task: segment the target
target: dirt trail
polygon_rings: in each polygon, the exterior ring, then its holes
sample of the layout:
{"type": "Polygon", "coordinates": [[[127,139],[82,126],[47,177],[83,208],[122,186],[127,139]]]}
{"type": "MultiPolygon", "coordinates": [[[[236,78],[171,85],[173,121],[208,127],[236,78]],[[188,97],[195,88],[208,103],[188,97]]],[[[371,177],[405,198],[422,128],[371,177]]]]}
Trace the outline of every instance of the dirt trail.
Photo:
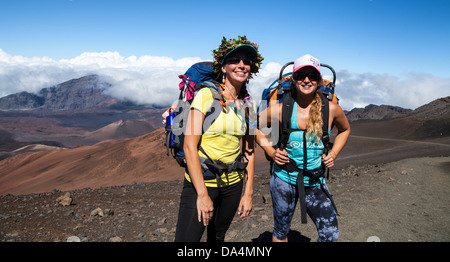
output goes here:
{"type": "Polygon", "coordinates": [[[335,167],[339,169],[350,166],[351,165],[358,166],[366,164],[380,164],[403,160],[408,158],[449,156],[450,154],[450,140],[447,138],[442,138],[431,140],[420,140],[422,141],[412,140],[374,137],[351,135],[347,144],[350,145],[345,147],[338,157],[335,167]]]}
{"type": "MultiPolygon", "coordinates": [[[[427,242],[431,241],[442,242],[450,241],[450,187],[450,157],[440,157],[432,158],[426,157],[424,158],[413,158],[387,164],[362,166],[333,171],[333,177],[328,184],[337,206],[339,215],[340,242],[366,242],[370,236],[383,242],[427,242]]],[[[236,221],[233,224],[232,231],[236,236],[235,241],[247,241],[251,239],[255,241],[270,241],[273,223],[271,204],[263,205],[258,203],[263,198],[270,203],[270,194],[267,184],[256,192],[255,200],[256,204],[254,219],[250,224],[242,224],[236,221]],[[261,220],[265,219],[266,223],[257,223],[257,218],[261,220]],[[255,227],[260,231],[247,229],[255,227]]],[[[294,216],[291,229],[290,240],[295,241],[317,241],[317,232],[310,218],[305,226],[300,223],[300,217],[298,209],[294,216]]],[[[258,181],[263,184],[268,181],[258,181]]]]}
{"type": "Polygon", "coordinates": [[[364,241],[370,236],[377,236],[383,241],[450,241],[450,235],[450,197],[450,157],[441,158],[414,158],[379,166],[377,170],[359,174],[348,181],[347,188],[343,188],[341,183],[332,185],[336,199],[342,203],[340,207],[342,236],[340,241],[364,241]]]}
{"type": "MultiPolygon", "coordinates": [[[[26,195],[0,195],[0,242],[7,241],[57,242],[64,241],[71,236],[76,236],[86,242],[106,242],[115,237],[119,237],[123,242],[172,242],[174,238],[182,181],[166,181],[168,182],[143,183],[95,189],[84,189],[69,191],[74,202],[68,206],[58,206],[55,200],[66,193],[61,191],[26,195]],[[112,214],[100,217],[91,213],[97,208],[111,210],[112,214]]],[[[354,166],[343,169],[333,169],[331,178],[327,182],[338,208],[339,218],[340,242],[366,242],[369,237],[374,236],[385,242],[446,242],[450,241],[450,187],[450,156],[445,157],[433,157],[413,158],[387,164],[354,166]]],[[[258,172],[255,177],[253,203],[253,211],[249,217],[241,219],[236,216],[226,236],[226,242],[270,242],[273,226],[272,204],[269,188],[270,175],[266,172],[258,172]]],[[[300,223],[300,215],[298,209],[294,215],[291,231],[288,237],[291,242],[308,241],[314,242],[317,238],[317,232],[311,220],[305,225],[300,223]]]]}
{"type": "Polygon", "coordinates": [[[365,136],[352,135],[352,138],[358,138],[374,140],[389,141],[399,142],[414,143],[419,144],[430,145],[447,148],[450,148],[450,144],[444,144],[440,141],[441,142],[420,141],[414,140],[401,139],[391,138],[373,137],[365,136]]]}

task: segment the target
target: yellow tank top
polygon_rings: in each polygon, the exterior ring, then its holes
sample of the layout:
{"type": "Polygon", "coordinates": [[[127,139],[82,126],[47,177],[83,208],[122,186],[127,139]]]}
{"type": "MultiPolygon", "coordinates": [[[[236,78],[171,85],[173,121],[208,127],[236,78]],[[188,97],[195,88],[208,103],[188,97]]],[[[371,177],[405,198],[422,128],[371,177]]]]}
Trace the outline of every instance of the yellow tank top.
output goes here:
{"type": "MultiPolygon", "coordinates": [[[[202,134],[200,141],[200,145],[211,159],[222,161],[224,163],[231,163],[237,158],[240,153],[240,139],[245,135],[246,129],[245,120],[243,116],[236,113],[230,105],[222,108],[222,111],[209,128],[202,134]]],[[[198,91],[191,105],[191,108],[201,111],[206,116],[205,121],[212,121],[208,118],[207,113],[211,107],[213,102],[213,96],[209,88],[203,88],[198,91]]],[[[243,177],[243,171],[232,171],[221,174],[221,187],[232,185],[240,181],[243,177]]],[[[205,180],[205,185],[208,187],[217,187],[217,179],[212,179],[210,180],[205,180]]],[[[186,172],[185,176],[188,181],[191,182],[190,176],[186,172]]],[[[206,156],[199,151],[199,156],[207,158],[206,156]]]]}

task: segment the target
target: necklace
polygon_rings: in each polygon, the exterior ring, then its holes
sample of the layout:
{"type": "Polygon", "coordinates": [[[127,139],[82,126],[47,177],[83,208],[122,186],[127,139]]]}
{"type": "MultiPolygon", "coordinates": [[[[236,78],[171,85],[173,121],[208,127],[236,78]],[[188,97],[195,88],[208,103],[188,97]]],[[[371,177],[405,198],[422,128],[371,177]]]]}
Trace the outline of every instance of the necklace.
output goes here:
{"type": "Polygon", "coordinates": [[[230,94],[230,95],[233,100],[236,101],[238,100],[236,96],[234,96],[230,90],[223,84],[220,85],[230,94]]]}

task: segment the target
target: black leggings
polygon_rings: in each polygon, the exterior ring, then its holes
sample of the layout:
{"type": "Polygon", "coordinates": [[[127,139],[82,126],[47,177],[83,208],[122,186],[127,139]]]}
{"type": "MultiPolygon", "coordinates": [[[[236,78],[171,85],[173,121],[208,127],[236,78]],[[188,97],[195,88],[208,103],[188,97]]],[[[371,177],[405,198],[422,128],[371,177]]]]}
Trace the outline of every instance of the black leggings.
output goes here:
{"type": "MultiPolygon", "coordinates": [[[[241,181],[228,187],[216,188],[207,188],[210,197],[214,204],[214,211],[213,216],[208,226],[207,235],[207,242],[223,242],[227,231],[231,223],[239,205],[243,184],[242,179],[241,181]]],[[[180,201],[180,205],[177,225],[175,237],[175,242],[199,242],[203,234],[205,227],[203,223],[198,221],[197,206],[196,208],[197,198],[197,194],[193,184],[185,179],[180,201]]]]}

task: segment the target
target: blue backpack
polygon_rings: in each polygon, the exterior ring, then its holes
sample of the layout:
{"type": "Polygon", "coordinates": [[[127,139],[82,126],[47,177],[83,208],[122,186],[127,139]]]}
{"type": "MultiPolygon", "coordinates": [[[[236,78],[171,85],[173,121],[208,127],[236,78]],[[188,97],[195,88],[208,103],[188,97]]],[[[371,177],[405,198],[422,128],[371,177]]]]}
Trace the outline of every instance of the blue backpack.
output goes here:
{"type": "MultiPolygon", "coordinates": [[[[189,173],[186,162],[185,155],[183,150],[185,129],[192,101],[199,90],[203,88],[210,88],[214,100],[211,107],[207,113],[204,119],[212,119],[212,121],[205,121],[203,125],[203,132],[205,132],[214,122],[221,112],[227,99],[223,96],[223,90],[220,84],[215,80],[215,76],[212,70],[213,62],[201,62],[193,65],[182,75],[178,75],[181,80],[179,85],[180,91],[178,102],[169,108],[163,115],[165,119],[165,144],[167,151],[167,155],[172,155],[179,165],[185,168],[187,173],[189,173]]],[[[245,170],[247,163],[243,159],[241,155],[232,163],[224,163],[218,160],[214,160],[208,156],[200,145],[199,150],[208,158],[200,158],[204,179],[211,179],[216,178],[220,187],[220,175],[224,172],[235,170],[245,170]]]]}
{"type": "MultiPolygon", "coordinates": [[[[291,132],[298,130],[291,128],[291,118],[294,107],[295,98],[291,96],[290,88],[292,83],[291,78],[291,73],[283,74],[284,69],[295,62],[289,62],[283,66],[280,72],[279,78],[273,82],[270,86],[263,91],[260,109],[264,109],[268,107],[270,103],[276,100],[280,103],[283,102],[282,111],[281,130],[278,141],[272,141],[277,144],[273,146],[284,149],[288,141],[291,132]]],[[[322,129],[323,134],[321,139],[325,149],[326,154],[332,147],[332,143],[328,134],[329,112],[329,100],[338,103],[338,98],[334,93],[336,77],[334,69],[330,66],[321,63],[321,66],[329,68],[333,74],[333,81],[323,80],[323,84],[319,91],[322,102],[322,118],[323,122],[322,129]]],[[[304,165],[302,169],[298,168],[295,162],[291,158],[291,162],[280,167],[289,172],[295,171],[299,173],[297,180],[297,184],[299,189],[299,197],[301,212],[301,219],[302,223],[306,223],[305,194],[303,180],[303,175],[308,175],[311,181],[316,181],[324,175],[325,169],[324,163],[322,169],[317,172],[309,172],[306,167],[306,163],[307,149],[305,133],[304,132],[303,147],[304,165]]],[[[273,161],[266,153],[266,158],[270,163],[270,172],[272,175],[273,167],[273,161]]],[[[334,201],[328,191],[324,190],[331,201],[333,206],[335,207],[334,201]]],[[[329,178],[329,168],[327,171],[327,178],[329,178]]]]}
{"type": "MultiPolygon", "coordinates": [[[[283,74],[284,69],[295,62],[289,62],[284,65],[280,71],[279,77],[267,88],[263,90],[261,102],[259,109],[265,109],[274,101],[278,101],[278,103],[282,103],[286,96],[290,93],[291,83],[291,77],[292,73],[283,74]]],[[[323,132],[323,136],[322,140],[326,148],[331,146],[328,135],[328,100],[337,103],[340,101],[335,94],[335,88],[336,74],[334,70],[331,66],[324,64],[320,65],[329,69],[333,74],[333,81],[323,79],[323,85],[319,90],[319,94],[322,98],[323,116],[324,124],[322,128],[323,132]]],[[[289,136],[289,132],[285,129],[290,129],[290,117],[292,113],[292,110],[288,109],[292,101],[290,99],[288,103],[283,103],[283,113],[282,128],[279,139],[278,141],[272,141],[279,147],[283,147],[289,136]]],[[[266,156],[269,161],[270,159],[266,156]]]]}

